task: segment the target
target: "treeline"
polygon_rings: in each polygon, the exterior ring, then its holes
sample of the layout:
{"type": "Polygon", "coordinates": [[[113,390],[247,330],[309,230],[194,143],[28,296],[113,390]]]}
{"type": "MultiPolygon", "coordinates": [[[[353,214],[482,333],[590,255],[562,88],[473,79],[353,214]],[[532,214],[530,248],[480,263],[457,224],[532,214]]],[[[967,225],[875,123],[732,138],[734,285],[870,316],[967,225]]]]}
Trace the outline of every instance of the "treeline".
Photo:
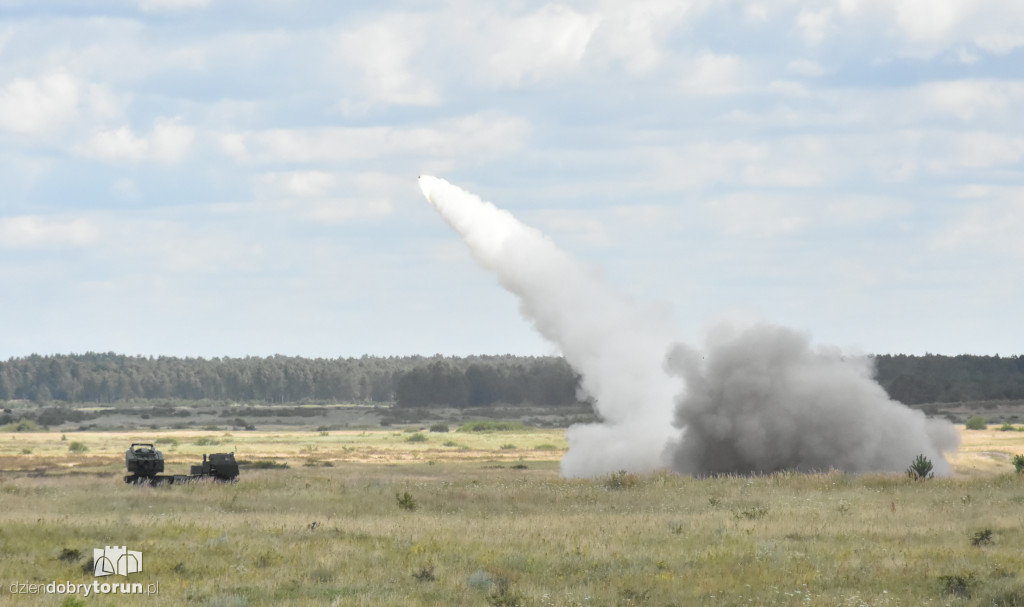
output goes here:
{"type": "MultiPolygon", "coordinates": [[[[561,357],[479,356],[459,357],[375,357],[324,359],[277,356],[270,357],[216,358],[136,357],[107,353],[89,353],[80,355],[31,356],[0,362],[0,401],[27,400],[42,403],[110,403],[118,401],[152,399],[212,400],[242,402],[290,403],[307,401],[394,404],[400,407],[448,406],[463,407],[487,406],[495,403],[549,405],[576,404],[579,378],[561,357]]],[[[873,356],[878,381],[894,399],[909,404],[1014,399],[1024,399],[1024,356],[1009,357],[964,355],[952,357],[928,354],[924,356],[884,355],[873,356]]]]}
{"type": "Polygon", "coordinates": [[[1024,399],[1024,355],[1007,357],[962,355],[952,357],[928,354],[921,356],[900,355],[875,355],[876,376],[879,382],[892,398],[906,404],[1024,399]]]}
{"type": "Polygon", "coordinates": [[[576,403],[577,377],[563,359],[554,357],[478,356],[461,358],[434,356],[337,358],[333,359],[291,357],[195,358],[125,356],[112,353],[89,353],[79,355],[31,356],[0,362],[0,400],[27,400],[40,403],[108,403],[130,400],[153,399],[213,400],[243,402],[290,403],[308,401],[395,404],[406,408],[431,405],[486,406],[494,403],[555,405],[576,403]]]}

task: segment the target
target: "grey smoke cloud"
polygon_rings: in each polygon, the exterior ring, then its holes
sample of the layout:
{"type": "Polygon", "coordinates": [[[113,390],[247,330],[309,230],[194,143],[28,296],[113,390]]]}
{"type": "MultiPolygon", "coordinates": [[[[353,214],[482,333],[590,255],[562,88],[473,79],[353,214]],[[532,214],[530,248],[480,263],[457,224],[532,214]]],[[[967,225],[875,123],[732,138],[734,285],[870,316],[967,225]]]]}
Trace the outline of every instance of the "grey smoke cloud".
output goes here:
{"type": "Polygon", "coordinates": [[[808,338],[789,329],[763,324],[741,329],[723,324],[710,332],[703,352],[677,342],[673,325],[664,314],[641,306],[609,286],[594,270],[569,256],[539,231],[518,221],[513,215],[436,177],[420,176],[419,184],[426,198],[469,247],[476,262],[496,275],[503,287],[518,297],[522,314],[546,338],[558,346],[568,362],[581,376],[581,390],[592,399],[601,423],[574,425],[566,432],[570,447],[560,466],[564,477],[595,476],[621,470],[645,472],[667,467],[684,474],[768,472],[781,469],[814,470],[839,469],[852,472],[903,471],[918,453],[931,458],[940,476],[951,470],[942,453],[956,448],[959,436],[949,422],[933,420],[890,399],[873,378],[869,359],[843,356],[837,349],[811,348],[808,338]]]}
{"type": "Polygon", "coordinates": [[[686,430],[681,438],[671,442],[666,452],[672,469],[685,474],[773,472],[778,470],[825,471],[834,468],[850,472],[903,471],[919,453],[932,459],[937,476],[951,473],[943,453],[957,449],[960,436],[948,421],[930,418],[891,399],[873,377],[871,361],[865,357],[847,357],[835,348],[812,348],[807,336],[786,328],[763,323],[745,328],[722,325],[711,331],[703,353],[678,344],[669,355],[666,368],[684,378],[688,390],[676,400],[675,424],[686,430]]]}

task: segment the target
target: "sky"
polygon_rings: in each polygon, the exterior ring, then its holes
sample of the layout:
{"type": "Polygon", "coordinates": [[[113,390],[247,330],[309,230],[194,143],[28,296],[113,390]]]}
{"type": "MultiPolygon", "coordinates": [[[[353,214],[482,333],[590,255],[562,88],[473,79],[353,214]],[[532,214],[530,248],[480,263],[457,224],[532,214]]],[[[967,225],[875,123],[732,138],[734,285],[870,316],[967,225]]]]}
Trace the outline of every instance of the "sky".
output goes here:
{"type": "Polygon", "coordinates": [[[322,357],[377,355],[557,354],[518,313],[517,301],[484,271],[419,193],[417,175],[438,175],[513,212],[655,314],[671,314],[681,340],[696,344],[720,321],[770,320],[855,353],[1023,354],[1024,346],[1024,4],[1016,0],[657,0],[562,2],[236,0],[0,1],[0,359],[35,354],[98,352],[207,357],[281,354],[322,357]]]}

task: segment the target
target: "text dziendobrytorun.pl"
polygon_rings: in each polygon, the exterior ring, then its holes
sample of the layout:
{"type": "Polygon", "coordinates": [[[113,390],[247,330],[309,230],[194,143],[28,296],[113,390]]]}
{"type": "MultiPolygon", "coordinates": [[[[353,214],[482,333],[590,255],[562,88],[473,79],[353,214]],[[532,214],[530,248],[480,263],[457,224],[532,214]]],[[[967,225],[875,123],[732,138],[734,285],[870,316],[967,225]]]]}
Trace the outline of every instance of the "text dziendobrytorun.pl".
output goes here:
{"type": "Polygon", "coordinates": [[[159,593],[159,582],[143,584],[139,583],[101,583],[96,580],[91,583],[57,582],[41,583],[12,583],[9,587],[10,594],[80,594],[85,597],[103,594],[135,594],[154,595],[159,593]]]}

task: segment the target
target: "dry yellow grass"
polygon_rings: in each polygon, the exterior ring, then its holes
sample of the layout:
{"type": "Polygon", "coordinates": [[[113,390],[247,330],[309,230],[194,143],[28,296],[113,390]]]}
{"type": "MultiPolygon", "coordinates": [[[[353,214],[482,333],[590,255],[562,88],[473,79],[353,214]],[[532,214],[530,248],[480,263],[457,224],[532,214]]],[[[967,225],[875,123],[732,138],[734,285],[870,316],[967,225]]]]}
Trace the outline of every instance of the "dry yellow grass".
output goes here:
{"type": "Polygon", "coordinates": [[[780,474],[761,477],[690,478],[664,473],[613,483],[609,479],[567,480],[557,477],[559,452],[532,448],[565,440],[555,431],[487,435],[429,434],[427,443],[406,442],[406,432],[222,433],[177,431],[146,434],[89,433],[0,436],[0,545],[5,555],[0,561],[0,603],[15,605],[59,605],[61,596],[9,596],[10,581],[94,581],[81,567],[93,548],[117,544],[145,552],[146,570],[130,579],[161,584],[158,598],[86,599],[85,604],[322,605],[829,605],[1014,604],[1024,601],[1024,481],[1007,462],[989,457],[992,465],[976,466],[973,459],[987,452],[1024,453],[1024,433],[965,432],[954,478],[914,482],[902,475],[780,474]],[[237,484],[202,483],[156,488],[123,485],[123,451],[132,440],[159,438],[178,440],[178,447],[160,446],[169,455],[168,472],[182,472],[205,452],[237,449],[241,460],[276,458],[292,465],[288,470],[244,470],[237,484]],[[416,504],[414,511],[400,508],[396,496],[407,492],[416,504]],[[71,441],[85,442],[89,452],[69,454],[71,441]],[[974,545],[973,538],[989,529],[991,542],[974,545]],[[60,559],[65,549],[79,551],[81,558],[60,559]],[[226,439],[219,445],[195,445],[203,439],[226,439]],[[442,447],[450,439],[470,448],[442,447]],[[328,460],[332,467],[303,466],[328,460]]]}

